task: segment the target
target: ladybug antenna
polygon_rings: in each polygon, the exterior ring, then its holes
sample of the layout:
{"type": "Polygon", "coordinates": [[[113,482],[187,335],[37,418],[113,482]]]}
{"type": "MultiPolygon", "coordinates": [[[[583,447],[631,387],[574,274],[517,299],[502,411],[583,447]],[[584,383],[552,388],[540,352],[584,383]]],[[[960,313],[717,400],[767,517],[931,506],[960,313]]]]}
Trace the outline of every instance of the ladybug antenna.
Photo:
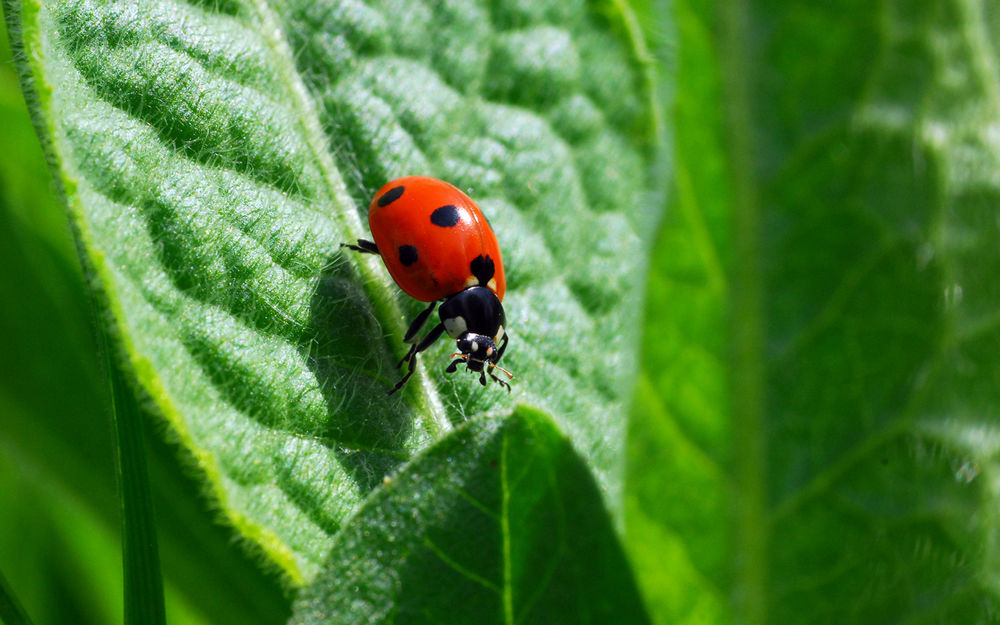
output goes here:
{"type": "Polygon", "coordinates": [[[507,370],[493,363],[486,363],[492,369],[497,369],[507,375],[510,380],[514,379],[514,375],[507,370]]]}

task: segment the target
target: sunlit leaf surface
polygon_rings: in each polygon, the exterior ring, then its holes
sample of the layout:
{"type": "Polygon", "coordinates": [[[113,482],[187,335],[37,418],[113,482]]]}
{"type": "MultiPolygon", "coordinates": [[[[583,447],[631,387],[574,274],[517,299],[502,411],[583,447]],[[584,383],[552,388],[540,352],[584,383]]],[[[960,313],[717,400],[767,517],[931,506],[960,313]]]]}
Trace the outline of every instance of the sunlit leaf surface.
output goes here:
{"type": "MultiPolygon", "coordinates": [[[[26,88],[104,318],[146,406],[163,417],[230,523],[296,582],[308,581],[325,565],[336,533],[367,497],[413,456],[466,420],[508,414],[516,401],[531,404],[549,414],[593,474],[611,525],[619,523],[625,408],[633,372],[644,241],[658,208],[649,169],[660,146],[650,137],[659,114],[639,58],[642,39],[619,3],[597,6],[582,2],[101,2],[8,3],[26,88]],[[377,259],[357,259],[338,246],[366,234],[364,210],[371,193],[391,177],[430,173],[471,192],[500,236],[508,278],[507,312],[512,343],[504,362],[517,376],[512,394],[479,386],[472,376],[441,373],[452,346],[441,344],[423,358],[428,368],[401,394],[389,398],[406,318],[420,307],[400,296],[377,259]]],[[[422,485],[432,497],[438,485],[422,485]]]]}

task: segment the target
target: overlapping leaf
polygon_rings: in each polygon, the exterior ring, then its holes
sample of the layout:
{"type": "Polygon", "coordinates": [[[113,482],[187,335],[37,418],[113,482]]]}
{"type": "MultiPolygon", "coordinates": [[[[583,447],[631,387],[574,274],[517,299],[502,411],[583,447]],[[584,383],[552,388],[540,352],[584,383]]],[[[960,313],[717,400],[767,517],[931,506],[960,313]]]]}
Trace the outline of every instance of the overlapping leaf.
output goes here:
{"type": "Polygon", "coordinates": [[[521,407],[505,419],[489,418],[468,423],[413,462],[411,470],[383,488],[337,537],[332,556],[320,579],[296,599],[295,624],[404,622],[411,623],[647,623],[631,572],[607,515],[603,511],[602,497],[585,465],[545,414],[521,407]]]}

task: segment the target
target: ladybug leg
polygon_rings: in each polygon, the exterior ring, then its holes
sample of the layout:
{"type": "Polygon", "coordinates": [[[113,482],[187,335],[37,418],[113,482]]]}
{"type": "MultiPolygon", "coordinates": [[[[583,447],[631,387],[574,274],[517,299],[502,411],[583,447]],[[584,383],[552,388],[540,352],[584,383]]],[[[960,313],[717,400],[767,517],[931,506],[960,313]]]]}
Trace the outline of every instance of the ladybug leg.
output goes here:
{"type": "Polygon", "coordinates": [[[414,371],[412,363],[409,371],[386,393],[387,397],[392,395],[400,389],[408,380],[412,375],[414,371]]]}
{"type": "Polygon", "coordinates": [[[490,377],[495,381],[502,386],[506,388],[507,392],[509,393],[511,392],[511,388],[510,384],[495,375],[491,369],[489,372],[490,377]]]}
{"type": "Polygon", "coordinates": [[[444,323],[438,323],[415,348],[413,357],[411,359],[411,364],[415,359],[416,354],[425,350],[437,340],[445,330],[444,323]]]}
{"type": "MultiPolygon", "coordinates": [[[[499,368],[495,365],[491,365],[488,372],[491,378],[505,388],[509,394],[511,390],[510,384],[495,375],[492,368],[499,368]]],[[[508,344],[508,335],[505,333],[502,339],[495,362],[499,361],[502,357],[508,344]]],[[[501,368],[507,375],[512,377],[510,373],[501,368]]]]}
{"type": "Polygon", "coordinates": [[[406,362],[412,359],[415,355],[417,351],[416,336],[425,323],[430,314],[433,312],[437,302],[432,302],[429,306],[417,316],[411,324],[404,337],[404,342],[412,344],[410,349],[406,356],[397,363],[397,368],[402,366],[406,362]]]}
{"type": "Polygon", "coordinates": [[[432,329],[419,344],[414,344],[411,348],[404,361],[409,361],[409,367],[407,372],[401,380],[391,389],[387,393],[387,395],[392,395],[402,387],[414,373],[416,364],[416,355],[425,350],[439,338],[445,329],[443,323],[440,323],[432,329]]]}
{"type": "Polygon", "coordinates": [[[341,243],[343,244],[339,245],[358,252],[378,255],[380,253],[375,243],[364,239],[357,239],[357,245],[341,243]]]}
{"type": "Polygon", "coordinates": [[[397,364],[397,368],[403,367],[403,364],[415,358],[416,350],[417,346],[414,342],[411,346],[408,352],[397,364]]]}
{"type": "Polygon", "coordinates": [[[428,318],[435,308],[437,303],[436,301],[432,301],[429,306],[416,317],[411,324],[404,337],[404,343],[415,343],[416,335],[426,322],[428,318]]]}
{"type": "Polygon", "coordinates": [[[467,361],[463,358],[457,358],[451,362],[445,370],[446,373],[454,373],[457,369],[458,365],[467,361]]]}
{"type": "Polygon", "coordinates": [[[508,343],[508,336],[505,331],[496,359],[495,358],[494,362],[498,362],[502,357],[504,353],[508,343]]]}

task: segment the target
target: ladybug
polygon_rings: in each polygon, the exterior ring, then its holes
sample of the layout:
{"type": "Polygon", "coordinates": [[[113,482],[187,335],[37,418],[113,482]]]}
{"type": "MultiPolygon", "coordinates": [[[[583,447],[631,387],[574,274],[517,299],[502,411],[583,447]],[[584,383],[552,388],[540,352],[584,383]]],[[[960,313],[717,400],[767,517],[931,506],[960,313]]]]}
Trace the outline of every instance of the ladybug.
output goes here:
{"type": "Polygon", "coordinates": [[[369,207],[369,223],[374,241],[358,239],[356,244],[341,244],[354,251],[379,255],[398,286],[414,299],[431,303],[412,322],[403,340],[412,346],[397,366],[409,363],[408,371],[387,394],[392,395],[405,384],[415,370],[417,354],[428,348],[445,332],[456,341],[458,350],[445,371],[452,374],[462,362],[479,375],[479,382],[485,387],[487,374],[510,393],[510,385],[495,375],[494,368],[513,379],[514,375],[497,365],[507,347],[506,321],[502,301],[506,286],[499,244],[489,224],[478,207],[470,197],[447,182],[426,176],[407,176],[390,181],[375,193],[369,207]],[[418,342],[417,335],[439,302],[443,302],[438,310],[440,321],[418,342]]]}

